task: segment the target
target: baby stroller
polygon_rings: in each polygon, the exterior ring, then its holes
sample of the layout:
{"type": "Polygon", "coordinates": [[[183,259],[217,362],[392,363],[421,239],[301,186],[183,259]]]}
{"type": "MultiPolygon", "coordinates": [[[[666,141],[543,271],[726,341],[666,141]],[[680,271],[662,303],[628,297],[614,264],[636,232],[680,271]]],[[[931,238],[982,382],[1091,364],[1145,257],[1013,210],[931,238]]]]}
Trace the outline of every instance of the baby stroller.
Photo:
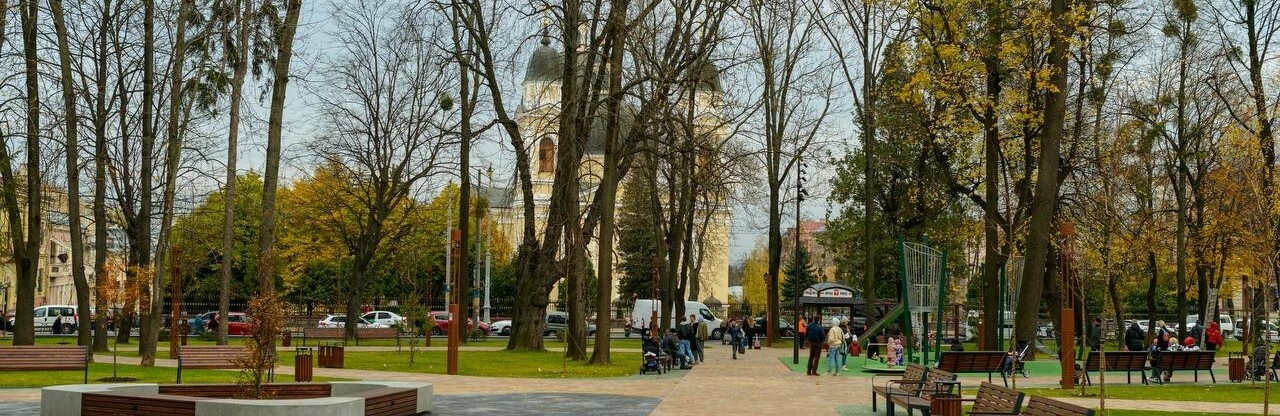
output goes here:
{"type": "MultiPolygon", "coordinates": [[[[1274,365],[1269,366],[1266,359],[1266,350],[1261,346],[1254,349],[1254,354],[1250,357],[1246,367],[1245,376],[1247,380],[1264,381],[1268,377],[1275,378],[1274,365]]],[[[1276,358],[1280,358],[1280,352],[1277,351],[1276,358]]]]}
{"type": "Polygon", "coordinates": [[[640,368],[640,374],[654,373],[661,374],[664,372],[661,363],[662,352],[658,341],[646,334],[642,343],[642,362],[640,368]]]}
{"type": "Polygon", "coordinates": [[[1008,378],[1016,375],[1020,375],[1024,377],[1029,377],[1024,364],[1029,352],[1031,346],[1030,342],[1024,340],[1018,342],[1015,350],[1007,354],[1001,366],[1002,376],[1008,378]]]}

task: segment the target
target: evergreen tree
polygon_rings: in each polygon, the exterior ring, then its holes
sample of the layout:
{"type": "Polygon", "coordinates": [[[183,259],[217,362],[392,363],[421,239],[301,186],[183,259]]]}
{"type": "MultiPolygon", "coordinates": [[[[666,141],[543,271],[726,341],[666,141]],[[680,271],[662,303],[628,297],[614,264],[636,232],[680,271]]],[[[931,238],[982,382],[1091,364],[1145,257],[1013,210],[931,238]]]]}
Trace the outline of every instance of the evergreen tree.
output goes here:
{"type": "Polygon", "coordinates": [[[817,282],[816,273],[811,263],[810,254],[805,246],[801,245],[792,256],[788,263],[784,266],[782,295],[784,300],[790,300],[801,294],[805,289],[817,282]]]}

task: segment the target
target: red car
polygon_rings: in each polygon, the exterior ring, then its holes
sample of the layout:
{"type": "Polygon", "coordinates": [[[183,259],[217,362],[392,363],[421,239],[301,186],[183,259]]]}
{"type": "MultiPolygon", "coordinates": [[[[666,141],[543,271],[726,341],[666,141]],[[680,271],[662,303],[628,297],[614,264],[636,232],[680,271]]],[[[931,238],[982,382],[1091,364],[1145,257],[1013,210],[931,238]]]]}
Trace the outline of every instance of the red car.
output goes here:
{"type": "MultiPolygon", "coordinates": [[[[240,336],[249,335],[248,327],[250,320],[246,314],[241,312],[231,312],[227,324],[228,329],[227,334],[240,336]]],[[[214,315],[214,319],[221,320],[220,315],[215,313],[214,315]]],[[[213,328],[212,324],[206,322],[206,326],[208,324],[211,331],[213,328]]]]}
{"type": "MultiPolygon", "coordinates": [[[[435,326],[431,331],[431,335],[436,336],[442,336],[448,333],[449,326],[451,322],[450,317],[450,313],[446,312],[432,312],[431,315],[435,322],[435,326]]],[[[490,325],[484,322],[479,322],[479,328],[486,336],[490,334],[490,325]]],[[[469,317],[467,320],[467,329],[470,330],[475,326],[469,317]]]]}

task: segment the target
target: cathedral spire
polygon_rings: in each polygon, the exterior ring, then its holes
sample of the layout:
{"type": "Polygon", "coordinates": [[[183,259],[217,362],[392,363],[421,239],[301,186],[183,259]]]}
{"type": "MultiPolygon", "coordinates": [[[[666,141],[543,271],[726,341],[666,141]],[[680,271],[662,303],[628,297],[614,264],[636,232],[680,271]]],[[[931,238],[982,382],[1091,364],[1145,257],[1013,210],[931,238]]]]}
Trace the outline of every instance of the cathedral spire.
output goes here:
{"type": "Polygon", "coordinates": [[[540,43],[545,46],[549,46],[551,42],[550,41],[549,28],[550,20],[545,11],[542,21],[542,38],[540,43]]]}

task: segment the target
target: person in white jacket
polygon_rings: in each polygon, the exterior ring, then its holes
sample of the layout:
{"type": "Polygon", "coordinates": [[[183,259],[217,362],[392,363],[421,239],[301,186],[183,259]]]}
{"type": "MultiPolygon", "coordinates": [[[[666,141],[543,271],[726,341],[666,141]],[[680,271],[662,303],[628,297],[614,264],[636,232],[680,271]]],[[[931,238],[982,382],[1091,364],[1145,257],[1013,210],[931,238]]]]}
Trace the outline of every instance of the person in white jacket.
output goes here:
{"type": "Polygon", "coordinates": [[[827,333],[826,342],[829,348],[827,358],[828,374],[832,376],[837,376],[841,368],[841,358],[844,345],[844,331],[837,320],[827,333]]]}

